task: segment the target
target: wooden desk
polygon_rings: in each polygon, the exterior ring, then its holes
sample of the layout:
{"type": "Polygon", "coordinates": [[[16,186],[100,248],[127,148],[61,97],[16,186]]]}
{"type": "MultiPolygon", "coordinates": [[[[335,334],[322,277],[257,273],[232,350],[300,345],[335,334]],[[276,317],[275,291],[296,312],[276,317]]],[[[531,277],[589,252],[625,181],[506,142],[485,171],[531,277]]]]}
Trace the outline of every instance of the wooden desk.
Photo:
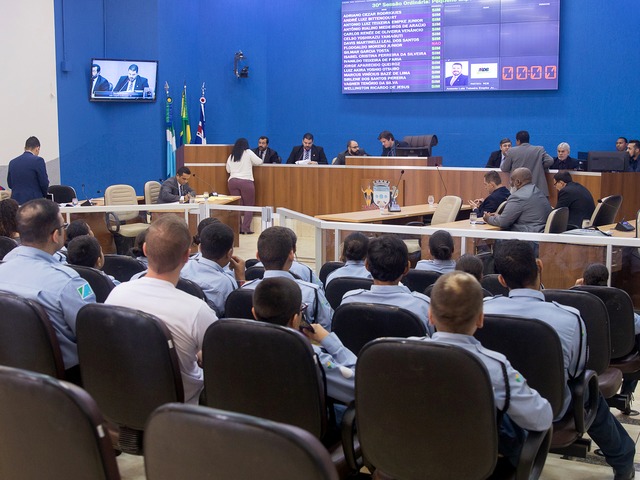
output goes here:
{"type": "MultiPolygon", "coordinates": [[[[381,214],[378,208],[374,209],[335,214],[317,215],[316,218],[326,221],[330,221],[350,223],[380,223],[405,224],[411,221],[422,221],[423,216],[432,216],[438,205],[420,204],[422,205],[413,205],[401,207],[401,212],[390,212],[386,210],[384,214],[381,214]]],[[[472,208],[468,205],[461,206],[461,212],[469,212],[472,208]]]]}

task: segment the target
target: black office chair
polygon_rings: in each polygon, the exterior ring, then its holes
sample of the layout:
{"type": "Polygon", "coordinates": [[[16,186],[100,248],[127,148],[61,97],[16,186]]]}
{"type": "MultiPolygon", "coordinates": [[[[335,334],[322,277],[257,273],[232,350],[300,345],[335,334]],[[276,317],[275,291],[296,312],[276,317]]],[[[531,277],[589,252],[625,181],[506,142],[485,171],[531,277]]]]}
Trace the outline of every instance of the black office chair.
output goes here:
{"type": "MultiPolygon", "coordinates": [[[[363,457],[376,469],[382,472],[381,478],[415,480],[427,478],[436,480],[461,479],[485,479],[491,475],[497,462],[498,450],[497,414],[491,380],[485,367],[480,360],[462,348],[438,343],[415,340],[385,338],[368,343],[360,353],[356,370],[356,416],[357,430],[363,457]]],[[[515,479],[537,479],[546,460],[551,430],[544,432],[529,432],[515,479]]]]}
{"type": "Polygon", "coordinates": [[[60,204],[63,203],[71,203],[74,198],[78,198],[75,190],[73,187],[64,185],[50,185],[47,192],[53,196],[53,201],[60,204]]]}
{"type": "Polygon", "coordinates": [[[262,279],[264,276],[265,268],[262,266],[258,266],[254,265],[246,269],[245,274],[245,279],[248,281],[258,279],[262,279]]]}
{"type": "MultiPolygon", "coordinates": [[[[575,308],[579,311],[587,330],[588,358],[585,367],[598,373],[598,382],[600,391],[609,402],[615,401],[615,397],[622,384],[622,373],[618,369],[610,367],[611,351],[609,320],[607,308],[601,299],[591,293],[575,290],[563,290],[543,289],[546,301],[551,301],[575,308]]],[[[614,404],[623,410],[628,406],[628,401],[614,404]]]]}
{"type": "Polygon", "coordinates": [[[247,259],[245,262],[245,269],[247,269],[261,262],[258,259],[254,258],[250,259],[247,259]]]}
{"type": "Polygon", "coordinates": [[[483,288],[490,292],[494,295],[499,295],[508,296],[509,292],[509,289],[501,284],[498,279],[498,274],[490,274],[488,275],[484,275],[480,283],[483,288]]]}
{"type": "Polygon", "coordinates": [[[431,156],[432,147],[438,145],[438,139],[436,134],[424,134],[422,135],[405,136],[403,139],[407,146],[402,146],[396,147],[399,156],[412,156],[427,157],[431,156]]]}
{"type": "Polygon", "coordinates": [[[332,322],[332,330],[340,339],[344,345],[356,355],[370,341],[383,337],[399,337],[426,336],[426,328],[419,318],[409,311],[398,307],[379,304],[355,303],[347,303],[338,307],[335,311],[332,322]]]}
{"type": "Polygon", "coordinates": [[[104,263],[102,271],[109,275],[113,276],[117,280],[121,282],[126,282],[130,280],[133,275],[134,275],[147,269],[140,261],[127,255],[105,254],[104,257],[104,263]]]}
{"type": "Polygon", "coordinates": [[[93,399],[82,389],[69,383],[57,380],[49,376],[7,367],[0,367],[0,444],[0,474],[2,478],[15,480],[50,479],[81,480],[93,479],[100,480],[120,480],[115,456],[104,420],[93,399]]]}
{"type": "Polygon", "coordinates": [[[599,200],[593,213],[591,219],[591,226],[597,227],[614,223],[617,214],[620,208],[623,198],[621,195],[612,195],[599,200]]]}
{"type": "Polygon", "coordinates": [[[18,246],[18,243],[14,239],[4,236],[0,236],[0,261],[4,259],[5,255],[18,246]]]}
{"type": "Polygon", "coordinates": [[[297,427],[233,412],[191,405],[169,404],[158,408],[152,415],[146,429],[145,462],[147,480],[174,480],[180,478],[204,479],[209,478],[244,480],[262,479],[267,480],[338,480],[338,475],[325,447],[310,433],[297,427]]]}
{"type": "Polygon", "coordinates": [[[166,403],[184,401],[183,385],[177,355],[170,332],[162,321],[150,314],[120,306],[97,304],[88,304],[80,309],[77,318],[77,340],[83,386],[95,399],[105,417],[119,426],[120,430],[118,448],[124,452],[136,455],[142,454],[144,428],[150,414],[159,406],[166,403]]]}
{"type": "Polygon", "coordinates": [[[324,263],[321,268],[319,274],[319,278],[326,290],[326,281],[329,274],[341,267],[344,266],[344,262],[338,261],[329,261],[324,263]]]}
{"type": "Polygon", "coordinates": [[[374,280],[357,277],[340,277],[333,280],[328,285],[325,292],[325,295],[329,303],[334,310],[340,306],[344,294],[351,290],[362,289],[370,290],[374,280]]]}
{"type": "MultiPolygon", "coordinates": [[[[551,405],[554,418],[561,414],[564,401],[565,386],[563,353],[559,337],[552,327],[539,320],[514,316],[498,315],[484,315],[484,326],[473,335],[487,348],[501,353],[507,357],[514,368],[526,378],[529,385],[540,393],[551,405]]],[[[551,452],[585,458],[592,441],[582,438],[594,420],[599,398],[597,376],[592,370],[586,370],[580,375],[568,383],[572,394],[572,402],[564,416],[560,420],[554,421],[551,452]]]]}
{"type": "Polygon", "coordinates": [[[549,213],[546,224],[544,229],[544,233],[562,233],[568,230],[568,225],[569,211],[568,207],[562,207],[553,210],[549,213]]]}
{"type": "Polygon", "coordinates": [[[115,286],[111,279],[103,272],[97,269],[90,267],[69,264],[68,266],[77,272],[82,278],[88,282],[96,297],[96,301],[99,303],[104,303],[109,294],[115,286]]]}
{"type": "Polygon", "coordinates": [[[8,292],[0,292],[0,357],[0,365],[28,370],[44,374],[61,379],[65,379],[65,370],[62,355],[56,333],[45,310],[39,303],[8,292]]]}
{"type": "Polygon", "coordinates": [[[199,285],[192,281],[185,278],[180,277],[176,285],[176,288],[182,291],[198,298],[206,302],[207,302],[207,297],[203,290],[199,285]]]}
{"type": "Polygon", "coordinates": [[[245,288],[240,288],[233,291],[227,298],[225,304],[225,318],[239,318],[253,320],[254,318],[252,311],[253,301],[253,289],[245,288]]]}
{"type": "Polygon", "coordinates": [[[410,269],[408,273],[402,278],[401,282],[412,291],[423,293],[430,285],[434,284],[441,275],[440,273],[432,271],[410,269]]]}

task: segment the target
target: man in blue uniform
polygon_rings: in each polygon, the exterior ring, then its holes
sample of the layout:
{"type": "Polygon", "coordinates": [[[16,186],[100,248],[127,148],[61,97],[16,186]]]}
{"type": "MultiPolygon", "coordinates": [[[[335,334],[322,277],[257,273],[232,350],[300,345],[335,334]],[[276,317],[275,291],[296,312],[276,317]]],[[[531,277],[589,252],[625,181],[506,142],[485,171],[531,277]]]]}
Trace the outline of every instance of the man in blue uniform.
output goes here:
{"type": "Polygon", "coordinates": [[[232,254],[234,237],[232,229],[228,226],[220,222],[214,222],[203,229],[200,235],[200,255],[191,257],[181,271],[180,276],[196,283],[203,289],[209,304],[215,311],[219,318],[224,317],[226,299],[232,291],[238,288],[238,282],[244,283],[245,261],[232,254]],[[224,269],[227,264],[232,270],[224,269]]]}
{"type": "MultiPolygon", "coordinates": [[[[575,377],[583,371],[586,359],[586,330],[578,311],[570,307],[560,305],[555,302],[545,302],[544,296],[540,290],[540,280],[543,266],[540,259],[536,259],[531,245],[527,242],[516,240],[509,240],[500,243],[495,252],[495,268],[499,275],[500,282],[509,289],[509,297],[486,298],[484,305],[484,313],[514,315],[542,320],[556,330],[562,345],[566,380],[575,377]]],[[[588,433],[602,451],[608,464],[614,468],[615,480],[632,479],[635,475],[633,461],[635,453],[635,444],[626,431],[610,412],[606,401],[600,393],[597,413],[588,433]]],[[[565,390],[564,406],[559,418],[564,415],[571,402],[571,395],[568,386],[565,390]]]]}
{"type": "Polygon", "coordinates": [[[301,320],[304,315],[301,311],[302,297],[301,291],[293,280],[285,278],[269,278],[259,283],[254,292],[253,299],[253,310],[254,316],[257,320],[289,327],[302,332],[306,337],[315,342],[312,346],[319,359],[327,380],[327,392],[329,396],[343,402],[348,403],[354,399],[354,385],[355,375],[354,370],[357,358],[350,350],[346,348],[334,333],[330,333],[319,324],[311,324],[309,329],[301,328],[301,320]]]}
{"type": "Polygon", "coordinates": [[[86,304],[95,302],[96,298],[89,284],[72,269],[59,263],[53,256],[64,244],[64,232],[65,224],[57,204],[47,199],[36,199],[28,202],[21,206],[17,214],[17,229],[20,235],[21,245],[6,255],[0,267],[0,290],[7,291],[38,302],[44,307],[54,328],[62,353],[66,374],[66,379],[75,383],[80,383],[76,338],[76,316],[79,309],[86,304]]]}
{"type": "MultiPolygon", "coordinates": [[[[264,279],[282,277],[295,280],[301,290],[303,302],[308,305],[307,315],[310,323],[317,323],[330,332],[333,311],[320,287],[313,283],[297,279],[289,272],[295,253],[290,229],[278,226],[274,226],[264,230],[258,238],[257,251],[257,258],[263,263],[265,270],[264,279]]],[[[262,279],[246,282],[242,288],[255,289],[262,279]]]]}
{"type": "Polygon", "coordinates": [[[16,200],[20,205],[32,199],[43,198],[47,195],[49,182],[44,160],[39,156],[40,150],[40,142],[36,137],[32,136],[26,140],[24,153],[9,162],[7,179],[9,188],[12,189],[12,198],[16,200]]]}
{"type": "Polygon", "coordinates": [[[461,347],[481,360],[487,369],[493,387],[496,409],[503,413],[499,439],[499,452],[509,459],[513,465],[517,466],[521,448],[525,437],[523,430],[538,431],[547,431],[552,424],[552,409],[547,400],[541,397],[537,391],[529,387],[525,379],[511,365],[506,357],[499,353],[485,348],[473,336],[477,328],[483,328],[483,295],[482,288],[477,280],[468,273],[456,271],[444,275],[437,280],[432,291],[429,320],[438,330],[433,335],[431,341],[453,345],[461,347]],[[513,439],[517,439],[513,447],[513,439]]]}
{"type": "Polygon", "coordinates": [[[354,303],[374,303],[395,306],[408,310],[422,322],[429,333],[433,331],[428,324],[429,297],[420,293],[411,291],[405,286],[400,284],[401,278],[409,271],[410,265],[406,244],[397,236],[392,234],[387,234],[370,240],[365,264],[374,279],[370,290],[360,289],[349,291],[343,297],[341,304],[354,303]]]}

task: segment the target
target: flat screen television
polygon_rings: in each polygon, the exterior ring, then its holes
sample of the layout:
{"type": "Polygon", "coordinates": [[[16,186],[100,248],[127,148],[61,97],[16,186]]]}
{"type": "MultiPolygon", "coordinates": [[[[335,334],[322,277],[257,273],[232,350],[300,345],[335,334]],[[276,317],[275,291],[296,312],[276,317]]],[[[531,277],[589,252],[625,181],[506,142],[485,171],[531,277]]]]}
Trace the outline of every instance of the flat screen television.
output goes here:
{"type": "Polygon", "coordinates": [[[156,97],[158,62],[145,60],[122,60],[93,58],[90,65],[89,86],[89,101],[124,102],[154,102],[156,97]]]}
{"type": "Polygon", "coordinates": [[[620,172],[625,170],[628,163],[628,152],[612,151],[589,151],[587,159],[587,170],[593,172],[609,172],[616,171],[620,172]]]}
{"type": "Polygon", "coordinates": [[[396,0],[382,1],[360,0],[342,0],[342,93],[451,92],[497,90],[558,90],[559,27],[560,0],[396,0]]]}

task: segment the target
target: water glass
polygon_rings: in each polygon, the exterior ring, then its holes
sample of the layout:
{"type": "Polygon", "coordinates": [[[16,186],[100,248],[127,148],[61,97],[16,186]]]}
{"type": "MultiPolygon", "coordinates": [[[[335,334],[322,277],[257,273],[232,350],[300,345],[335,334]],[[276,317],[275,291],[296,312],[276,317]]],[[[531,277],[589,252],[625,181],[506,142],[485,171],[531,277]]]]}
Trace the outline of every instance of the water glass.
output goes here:
{"type": "Polygon", "coordinates": [[[470,223],[471,225],[475,225],[477,223],[478,217],[477,213],[475,211],[471,211],[469,219],[470,219],[470,223]]]}
{"type": "Polygon", "coordinates": [[[428,198],[428,204],[431,206],[433,206],[435,202],[435,199],[433,195],[429,195],[428,198]]]}

